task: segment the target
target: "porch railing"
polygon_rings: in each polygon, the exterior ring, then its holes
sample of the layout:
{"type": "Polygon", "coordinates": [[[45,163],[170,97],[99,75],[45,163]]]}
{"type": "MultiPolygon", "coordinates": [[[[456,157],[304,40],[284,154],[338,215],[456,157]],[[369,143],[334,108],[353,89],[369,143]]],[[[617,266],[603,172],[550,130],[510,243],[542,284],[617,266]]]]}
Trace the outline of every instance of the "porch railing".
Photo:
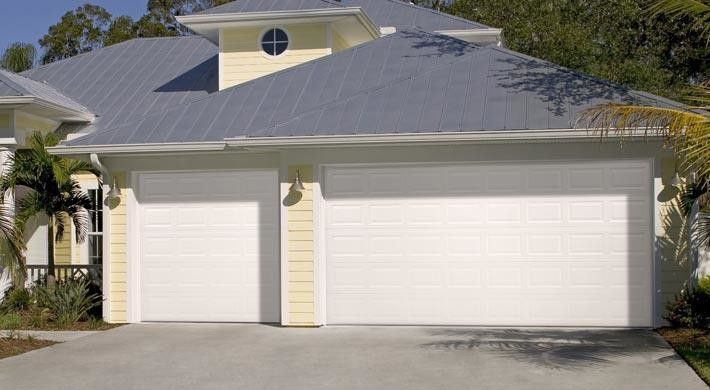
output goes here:
{"type": "MultiPolygon", "coordinates": [[[[67,265],[63,264],[61,265],[55,265],[55,278],[58,280],[74,279],[83,277],[88,280],[95,281],[101,281],[103,265],[99,264],[75,264],[67,265]]],[[[48,265],[27,265],[27,281],[32,283],[46,277],[48,270],[48,265]]]]}

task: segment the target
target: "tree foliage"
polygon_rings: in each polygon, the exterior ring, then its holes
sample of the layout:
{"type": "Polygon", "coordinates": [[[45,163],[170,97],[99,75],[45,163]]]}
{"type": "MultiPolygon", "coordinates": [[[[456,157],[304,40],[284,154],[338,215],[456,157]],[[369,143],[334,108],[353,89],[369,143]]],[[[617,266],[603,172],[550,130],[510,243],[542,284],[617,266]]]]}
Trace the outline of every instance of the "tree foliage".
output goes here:
{"type": "Polygon", "coordinates": [[[710,70],[707,59],[710,55],[710,49],[700,27],[687,15],[650,14],[647,8],[648,0],[536,0],[520,1],[498,0],[458,0],[446,8],[447,12],[472,20],[503,29],[505,44],[511,49],[598,77],[638,89],[678,99],[682,88],[686,83],[702,80],[710,70]]]}
{"type": "Polygon", "coordinates": [[[48,32],[39,40],[39,44],[45,49],[42,58],[43,64],[74,56],[94,49],[102,45],[104,33],[111,20],[111,14],[102,7],[90,4],[86,4],[64,14],[59,22],[49,27],[48,32]]]}
{"type": "Polygon", "coordinates": [[[18,73],[32,68],[34,65],[36,57],[36,50],[35,46],[29,43],[15,42],[10,45],[2,54],[0,57],[0,67],[18,73]]]}
{"type": "Polygon", "coordinates": [[[40,46],[45,50],[41,60],[44,64],[87,52],[103,46],[108,46],[139,37],[157,37],[186,35],[191,33],[177,22],[176,16],[185,15],[230,2],[232,0],[148,0],[146,7],[147,13],[135,21],[130,16],[118,16],[114,18],[108,11],[99,6],[87,4],[65,14],[59,22],[49,27],[48,32],[39,41],[40,46]]]}
{"type": "Polygon", "coordinates": [[[28,219],[38,214],[44,214],[49,218],[48,263],[48,275],[54,275],[54,242],[61,240],[67,228],[73,225],[77,242],[81,243],[87,238],[90,221],[88,213],[91,203],[88,194],[81,189],[74,175],[84,172],[99,173],[89,162],[61,158],[48,152],[47,148],[58,144],[60,137],[55,133],[44,134],[36,132],[29,136],[28,148],[19,150],[14,154],[5,168],[0,181],[0,193],[16,193],[17,187],[21,186],[30,190],[17,200],[15,216],[18,231],[22,232],[28,219]]]}

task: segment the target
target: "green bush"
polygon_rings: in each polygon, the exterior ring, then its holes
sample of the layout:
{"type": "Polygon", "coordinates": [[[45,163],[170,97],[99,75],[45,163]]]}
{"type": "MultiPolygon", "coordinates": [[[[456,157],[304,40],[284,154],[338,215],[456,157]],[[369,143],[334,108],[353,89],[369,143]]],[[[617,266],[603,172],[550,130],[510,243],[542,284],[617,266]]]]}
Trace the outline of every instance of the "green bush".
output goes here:
{"type": "Polygon", "coordinates": [[[25,310],[29,308],[31,304],[32,298],[30,292],[23,288],[13,288],[7,292],[2,302],[2,305],[0,306],[1,312],[9,313],[9,312],[25,310]]]}
{"type": "Polygon", "coordinates": [[[57,323],[61,326],[65,326],[73,324],[86,317],[88,312],[97,305],[99,304],[99,297],[95,294],[88,293],[88,282],[81,280],[67,280],[69,281],[58,282],[54,287],[42,286],[35,287],[38,305],[49,309],[55,317],[57,323]]]}
{"type": "Polygon", "coordinates": [[[20,316],[16,314],[12,313],[8,313],[0,316],[0,329],[5,330],[15,330],[20,329],[22,325],[22,321],[20,316]]]}
{"type": "Polygon", "coordinates": [[[663,318],[667,320],[672,327],[699,328],[705,328],[708,324],[708,320],[710,317],[710,294],[707,289],[699,286],[695,288],[684,289],[674,300],[667,303],[666,308],[666,313],[663,318]]]}
{"type": "Polygon", "coordinates": [[[697,289],[701,291],[706,294],[710,295],[710,276],[704,276],[700,278],[699,277],[697,284],[697,289]]]}

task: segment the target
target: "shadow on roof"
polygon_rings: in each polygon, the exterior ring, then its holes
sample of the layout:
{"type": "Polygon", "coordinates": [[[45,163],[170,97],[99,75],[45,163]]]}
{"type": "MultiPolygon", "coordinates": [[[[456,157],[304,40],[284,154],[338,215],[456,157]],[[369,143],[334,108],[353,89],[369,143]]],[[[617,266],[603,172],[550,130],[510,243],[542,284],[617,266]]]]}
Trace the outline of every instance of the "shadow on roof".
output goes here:
{"type": "Polygon", "coordinates": [[[218,56],[214,55],[203,62],[154,90],[153,92],[175,92],[198,91],[204,91],[208,93],[212,93],[218,91],[218,56]]]}

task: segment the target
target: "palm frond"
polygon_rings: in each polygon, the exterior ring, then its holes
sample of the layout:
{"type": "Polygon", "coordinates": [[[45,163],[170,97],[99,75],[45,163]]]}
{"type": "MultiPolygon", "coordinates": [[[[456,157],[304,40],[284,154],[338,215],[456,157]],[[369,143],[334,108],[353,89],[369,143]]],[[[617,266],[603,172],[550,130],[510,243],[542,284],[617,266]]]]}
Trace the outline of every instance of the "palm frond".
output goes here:
{"type": "Polygon", "coordinates": [[[9,270],[11,278],[15,284],[22,285],[26,277],[25,256],[25,245],[21,235],[16,228],[12,206],[4,204],[0,204],[0,265],[4,269],[9,270]]]}
{"type": "Polygon", "coordinates": [[[674,147],[676,154],[683,157],[682,162],[684,168],[697,170],[698,174],[704,177],[710,176],[710,120],[707,116],[697,112],[676,108],[652,107],[613,103],[609,103],[596,106],[583,111],[579,115],[574,126],[586,128],[598,134],[602,138],[615,134],[623,139],[640,132],[646,136],[661,136],[674,147]]]}
{"type": "Polygon", "coordinates": [[[710,4],[702,0],[653,0],[649,6],[648,11],[652,16],[667,15],[674,17],[688,17],[694,20],[694,25],[701,29],[704,33],[709,31],[710,13],[710,4]]]}

